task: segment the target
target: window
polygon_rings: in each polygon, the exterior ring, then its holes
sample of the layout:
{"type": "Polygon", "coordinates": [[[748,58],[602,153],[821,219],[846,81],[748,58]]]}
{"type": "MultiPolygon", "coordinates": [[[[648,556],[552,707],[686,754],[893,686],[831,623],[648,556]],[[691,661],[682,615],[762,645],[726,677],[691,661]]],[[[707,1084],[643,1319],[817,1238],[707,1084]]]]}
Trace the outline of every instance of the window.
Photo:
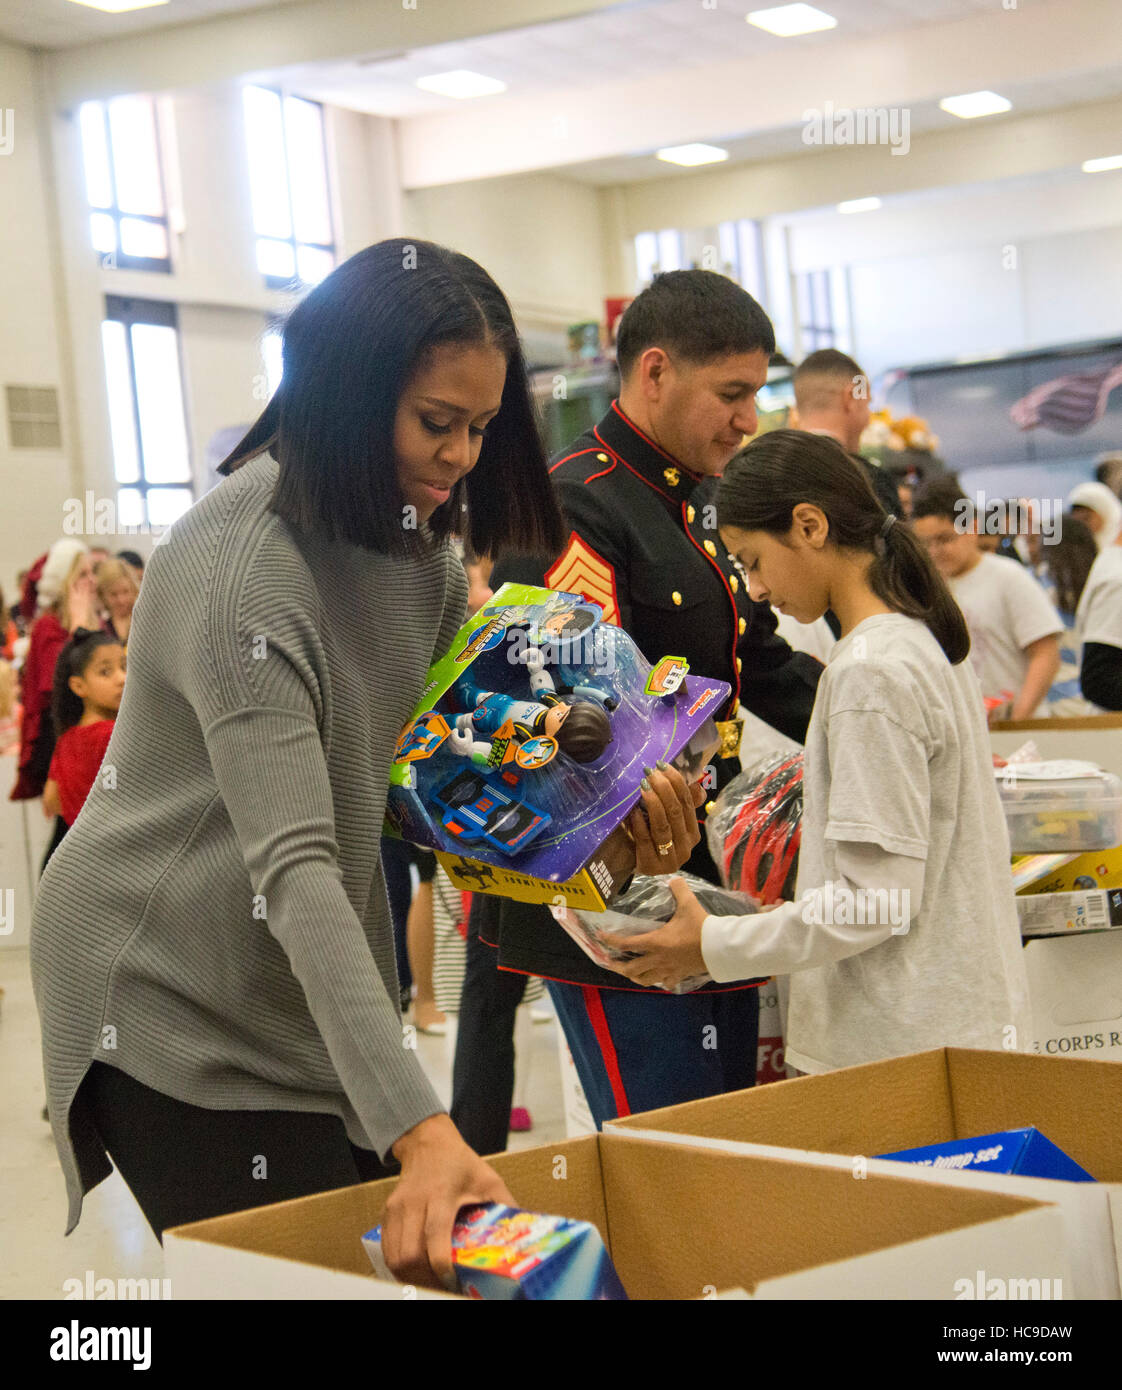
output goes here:
{"type": "Polygon", "coordinates": [[[146,270],[171,273],[168,223],[155,104],[151,97],[139,95],[116,98],[107,102],[85,102],[79,109],[79,117],[88,199],[91,207],[90,222],[92,244],[109,268],[146,270]]]}
{"type": "Polygon", "coordinates": [[[638,289],[646,287],[658,272],[691,267],[714,270],[727,275],[766,307],[760,224],[753,219],[739,219],[704,228],[685,231],[669,229],[639,233],[634,239],[638,289]]]}
{"type": "Polygon", "coordinates": [[[288,288],[294,281],[314,286],[335,267],[335,249],[329,201],[323,115],[321,104],[251,85],[243,93],[249,156],[258,266],[271,288],[288,288]]]}
{"type": "Polygon", "coordinates": [[[802,350],[804,355],[822,348],[835,347],[837,338],[833,312],[831,272],[828,268],[796,275],[796,285],[802,350]]]}
{"type": "Polygon", "coordinates": [[[191,506],[194,499],[181,380],[176,308],[173,304],[108,296],[102,329],[115,474],[118,483],[117,518],[120,527],[166,527],[191,506]]]}

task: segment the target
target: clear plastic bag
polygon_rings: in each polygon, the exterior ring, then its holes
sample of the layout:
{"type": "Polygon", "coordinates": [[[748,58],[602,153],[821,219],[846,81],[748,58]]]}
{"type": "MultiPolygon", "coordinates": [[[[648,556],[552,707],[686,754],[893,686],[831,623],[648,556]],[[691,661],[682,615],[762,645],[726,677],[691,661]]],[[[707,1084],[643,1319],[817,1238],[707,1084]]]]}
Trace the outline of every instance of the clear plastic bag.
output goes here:
{"type": "Polygon", "coordinates": [[[803,803],[802,781],[803,751],[774,754],[739,774],[721,791],[705,825],[709,849],[728,889],[748,894],[765,905],[795,898],[803,803]]]}
{"type": "MultiPolygon", "coordinates": [[[[747,894],[723,889],[689,874],[669,876],[636,876],[626,892],[614,900],[610,909],[599,913],[569,908],[559,897],[551,907],[554,917],[590,959],[606,969],[635,958],[635,953],[622,950],[613,943],[615,939],[645,934],[657,930],[672,918],[678,906],[669,887],[670,877],[681,877],[709,915],[741,916],[758,912],[759,904],[747,894]]],[[[666,992],[679,994],[693,991],[710,982],[708,973],[688,978],[666,992]]]]}

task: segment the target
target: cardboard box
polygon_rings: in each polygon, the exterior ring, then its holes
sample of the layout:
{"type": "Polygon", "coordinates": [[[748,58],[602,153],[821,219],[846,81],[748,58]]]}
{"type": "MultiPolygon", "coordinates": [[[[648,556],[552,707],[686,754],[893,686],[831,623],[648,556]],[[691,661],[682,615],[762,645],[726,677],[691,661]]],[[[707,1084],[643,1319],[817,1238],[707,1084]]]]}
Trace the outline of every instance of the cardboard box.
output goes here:
{"type": "MultiPolygon", "coordinates": [[[[614,1132],[498,1156],[491,1160],[520,1205],[593,1223],[603,1235],[620,1278],[631,1299],[698,1299],[741,1288],[758,1298],[803,1297],[955,1298],[955,1285],[973,1281],[978,1268],[1002,1280],[1036,1279],[1071,1288],[1072,1269],[1063,1249],[1061,1216],[1055,1207],[1024,1196],[932,1185],[895,1164],[859,1180],[851,1173],[781,1158],[698,1151],[614,1132]]],[[[361,1235],[379,1222],[396,1180],[383,1180],[184,1226],[164,1232],[166,1268],[178,1298],[402,1299],[414,1296],[408,1288],[374,1278],[361,1235]]]]}
{"type": "MultiPolygon", "coordinates": [[[[1032,940],[1025,946],[1025,960],[1033,1015],[1034,1051],[1054,1058],[1085,1057],[1122,1062],[1122,937],[1112,931],[1063,939],[1032,940]]],[[[1116,1124],[1122,1114],[1122,1107],[1113,1111],[1116,1124]]],[[[1034,1120],[1048,1133],[1046,1125],[1033,1115],[1034,1120]]],[[[1122,1072],[1122,1065],[1111,1068],[1122,1072]]]]}
{"type": "Polygon", "coordinates": [[[1060,892],[1016,897],[1016,904],[1022,937],[1047,937],[1106,931],[1122,927],[1122,887],[1082,892],[1060,892]]]}
{"type": "MultiPolygon", "coordinates": [[[[1061,1057],[945,1048],[652,1111],[610,1122],[608,1131],[668,1143],[684,1143],[731,1154],[770,1155],[850,1170],[857,1164],[870,1175],[890,1170],[895,1161],[871,1156],[1034,1124],[1097,1181],[1091,1184],[1014,1175],[913,1167],[909,1171],[919,1181],[1041,1198],[1061,1206],[1076,1298],[1118,1298],[1122,1231],[1122,1064],[1061,1057]]],[[[1112,934],[1055,942],[1034,942],[1025,949],[1029,959],[1038,948],[1108,942],[1122,947],[1122,937],[1112,934]]]]}
{"type": "MultiPolygon", "coordinates": [[[[1018,890],[1020,895],[1034,895],[1076,892],[1115,887],[1122,887],[1122,846],[1076,855],[1052,856],[1065,861],[1018,890]]],[[[1029,861],[1014,861],[1014,870],[1029,861]]],[[[1037,856],[1043,860],[1047,856],[1037,856]]]]}

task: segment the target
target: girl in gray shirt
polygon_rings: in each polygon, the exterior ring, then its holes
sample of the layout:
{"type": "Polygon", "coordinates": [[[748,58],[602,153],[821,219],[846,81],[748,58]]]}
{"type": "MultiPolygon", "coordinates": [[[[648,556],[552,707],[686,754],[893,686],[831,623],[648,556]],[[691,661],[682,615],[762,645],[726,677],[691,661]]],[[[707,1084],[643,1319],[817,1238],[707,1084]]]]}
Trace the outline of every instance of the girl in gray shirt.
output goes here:
{"type": "Polygon", "coordinates": [[[682,883],[673,884],[679,911],[661,931],[618,943],[640,954],[622,970],[641,984],[671,984],[704,970],[719,981],[776,973],[792,974],[786,1056],[802,1072],[819,1072],[942,1046],[1026,1050],[1031,1044],[1026,978],[1010,872],[1007,830],[994,780],[981,690],[968,662],[969,638],[961,613],[915,536],[882,508],[856,466],[833,441],[785,429],[759,437],[730,462],[717,497],[721,538],[742,564],[752,595],[805,623],[832,609],[842,628],[821,682],[808,731],[804,764],[804,812],[796,901],[743,918],[708,916],[682,883]]]}

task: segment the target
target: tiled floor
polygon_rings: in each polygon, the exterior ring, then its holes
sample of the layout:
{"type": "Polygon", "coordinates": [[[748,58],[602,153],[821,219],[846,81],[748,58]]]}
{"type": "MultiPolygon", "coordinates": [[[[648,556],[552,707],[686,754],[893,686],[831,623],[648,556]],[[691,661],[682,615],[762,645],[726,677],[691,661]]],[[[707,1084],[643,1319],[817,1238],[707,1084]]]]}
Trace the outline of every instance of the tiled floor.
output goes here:
{"type": "MultiPolygon", "coordinates": [[[[116,1172],[86,1197],[81,1223],[70,1237],[63,1237],[66,1213],[64,1184],[49,1127],[40,1117],[43,1101],[39,1027],[28,972],[28,951],[24,948],[0,949],[0,1078],[0,1252],[0,1300],[61,1298],[66,1279],[107,1278],[157,1278],[163,1275],[162,1252],[125,1185],[116,1172]]],[[[533,1025],[524,1006],[517,1033],[520,1069],[515,1100],[530,1109],[534,1126],[529,1133],[511,1135],[511,1148],[527,1148],[566,1136],[558,1059],[556,1021],[533,1025]]],[[[418,1053],[442,1100],[449,1102],[455,1028],[444,1038],[418,1035],[418,1053]]]]}

